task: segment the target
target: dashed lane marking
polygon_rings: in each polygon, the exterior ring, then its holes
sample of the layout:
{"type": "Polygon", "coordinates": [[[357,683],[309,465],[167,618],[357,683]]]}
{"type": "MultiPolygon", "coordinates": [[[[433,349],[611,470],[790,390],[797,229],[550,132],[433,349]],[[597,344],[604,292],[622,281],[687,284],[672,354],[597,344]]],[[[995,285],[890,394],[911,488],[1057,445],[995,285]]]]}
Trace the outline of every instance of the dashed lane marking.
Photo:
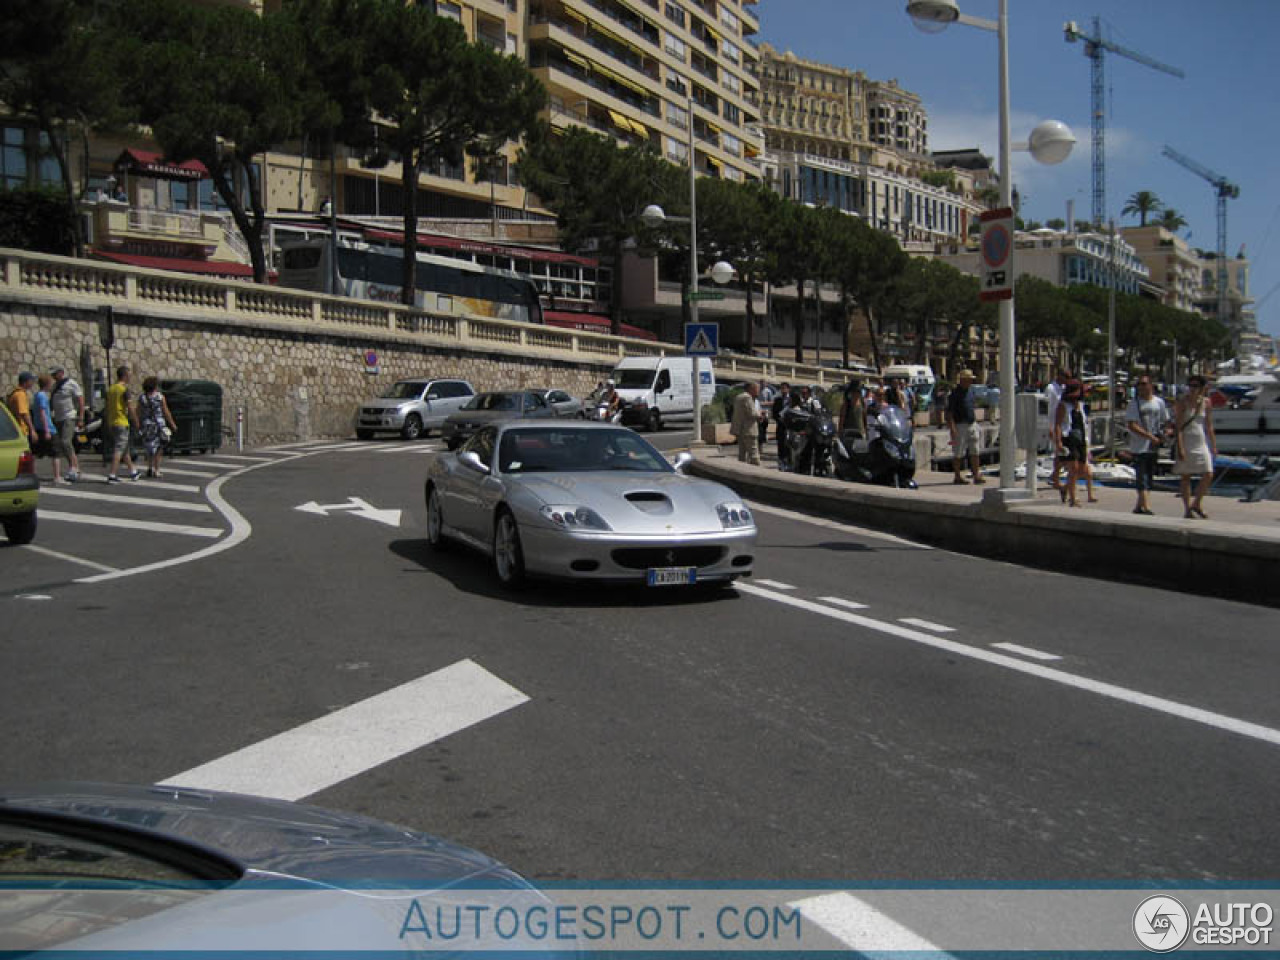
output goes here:
{"type": "MultiPolygon", "coordinates": [[[[217,469],[240,469],[245,465],[238,463],[232,463],[216,460],[205,459],[201,459],[192,461],[193,464],[199,467],[209,467],[217,469]]],[[[274,459],[267,462],[276,462],[274,459]]]]}
{"type": "Polygon", "coordinates": [[[1051,661],[1062,660],[1061,656],[1041,651],[1031,648],[1012,643],[1001,642],[991,644],[992,647],[1035,659],[1045,661],[1051,661]]]}
{"type": "Polygon", "coordinates": [[[954,632],[954,628],[929,621],[915,618],[901,618],[898,622],[911,626],[937,633],[947,633],[954,632]]]}
{"type": "Polygon", "coordinates": [[[1143,708],[1275,745],[1280,747],[1280,730],[1100,681],[954,641],[900,625],[837,609],[798,597],[763,589],[757,584],[746,584],[739,581],[734,585],[738,592],[773,601],[942,650],[954,656],[969,658],[1143,708]]]}
{"type": "Polygon", "coordinates": [[[174,501],[129,494],[113,494],[93,492],[85,490],[73,490],[58,488],[46,488],[41,491],[41,498],[47,497],[86,500],[101,503],[115,503],[191,512],[212,513],[212,508],[206,504],[174,501]]]}
{"type": "Polygon", "coordinates": [[[868,605],[838,597],[819,597],[822,602],[835,605],[849,609],[865,609],[868,605]]]}
{"type": "Polygon", "coordinates": [[[243,455],[237,455],[219,452],[218,457],[225,460],[252,462],[274,462],[279,458],[243,455]]]}
{"type": "MultiPolygon", "coordinates": [[[[41,521],[67,522],[93,526],[102,526],[199,537],[216,538],[223,536],[224,530],[220,528],[214,528],[163,523],[155,521],[135,520],[85,514],[75,514],[41,510],[39,516],[41,521]]],[[[113,576],[120,571],[113,571],[109,576],[113,576]]]]}
{"type": "Polygon", "coordinates": [[[161,785],[247,793],[293,801],[299,800],[529,701],[528,696],[470,660],[465,660],[164,780],[161,785]]]}
{"type": "Polygon", "coordinates": [[[771,588],[778,590],[792,591],[797,587],[776,581],[765,579],[758,579],[753,582],[760,586],[771,588]]]}

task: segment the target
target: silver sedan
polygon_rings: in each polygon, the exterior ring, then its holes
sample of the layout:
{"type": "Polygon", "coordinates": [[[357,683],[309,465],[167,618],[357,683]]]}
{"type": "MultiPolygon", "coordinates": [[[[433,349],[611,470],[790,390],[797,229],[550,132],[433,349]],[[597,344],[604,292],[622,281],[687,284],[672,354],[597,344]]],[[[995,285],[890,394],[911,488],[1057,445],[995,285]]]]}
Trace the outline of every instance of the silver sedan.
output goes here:
{"type": "Polygon", "coordinates": [[[506,587],[518,586],[527,575],[666,586],[706,583],[723,584],[751,574],[757,530],[751,512],[736,493],[721,484],[684,475],[679,471],[691,458],[684,453],[674,468],[657,449],[632,431],[606,424],[543,420],[505,423],[483,427],[457,453],[439,455],[431,464],[425,484],[428,542],[437,549],[456,538],[491,556],[498,580],[506,587]]]}

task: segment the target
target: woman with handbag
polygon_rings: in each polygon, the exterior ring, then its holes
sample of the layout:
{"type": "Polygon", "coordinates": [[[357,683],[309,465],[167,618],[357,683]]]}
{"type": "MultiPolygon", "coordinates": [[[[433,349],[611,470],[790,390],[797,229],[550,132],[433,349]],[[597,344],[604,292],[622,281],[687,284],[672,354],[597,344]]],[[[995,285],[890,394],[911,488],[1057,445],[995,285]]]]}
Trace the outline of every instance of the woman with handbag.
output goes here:
{"type": "Polygon", "coordinates": [[[1173,472],[1179,476],[1180,496],[1184,504],[1184,519],[1197,518],[1208,519],[1202,508],[1203,498],[1212,485],[1214,474],[1213,460],[1216,455],[1216,441],[1212,421],[1211,405],[1206,400],[1206,381],[1203,376],[1194,375],[1188,379],[1188,394],[1179,399],[1175,409],[1176,433],[1176,461],[1173,472]],[[1199,475],[1193,503],[1191,492],[1191,477],[1199,475]]]}
{"type": "Polygon", "coordinates": [[[160,478],[160,465],[164,451],[176,427],[164,395],[159,391],[157,378],[151,375],[143,381],[143,392],[137,403],[140,435],[148,456],[147,477],[160,478]]]}

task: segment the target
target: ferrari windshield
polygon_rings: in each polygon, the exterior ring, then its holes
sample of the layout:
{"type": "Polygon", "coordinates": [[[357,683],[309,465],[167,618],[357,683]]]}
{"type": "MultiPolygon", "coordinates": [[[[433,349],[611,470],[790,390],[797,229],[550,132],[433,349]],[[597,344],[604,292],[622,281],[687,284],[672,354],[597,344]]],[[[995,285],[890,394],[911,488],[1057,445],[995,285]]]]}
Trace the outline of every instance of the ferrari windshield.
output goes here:
{"type": "Polygon", "coordinates": [[[533,427],[505,430],[499,448],[499,470],[503,473],[562,472],[593,472],[616,471],[653,473],[670,473],[673,469],[664,457],[646,441],[631,431],[624,429],[598,429],[571,426],[567,427],[533,427]]]}

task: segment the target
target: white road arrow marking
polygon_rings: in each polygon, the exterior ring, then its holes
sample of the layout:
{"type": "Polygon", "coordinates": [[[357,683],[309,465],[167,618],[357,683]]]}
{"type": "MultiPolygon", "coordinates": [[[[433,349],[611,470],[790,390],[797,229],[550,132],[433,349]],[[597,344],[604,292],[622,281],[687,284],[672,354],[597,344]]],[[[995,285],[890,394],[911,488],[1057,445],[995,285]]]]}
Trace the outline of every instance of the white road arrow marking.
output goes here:
{"type": "Polygon", "coordinates": [[[334,511],[343,511],[396,528],[400,526],[401,511],[397,509],[380,509],[357,497],[350,497],[346,503],[321,505],[314,500],[294,508],[300,511],[325,516],[334,511]]]}

